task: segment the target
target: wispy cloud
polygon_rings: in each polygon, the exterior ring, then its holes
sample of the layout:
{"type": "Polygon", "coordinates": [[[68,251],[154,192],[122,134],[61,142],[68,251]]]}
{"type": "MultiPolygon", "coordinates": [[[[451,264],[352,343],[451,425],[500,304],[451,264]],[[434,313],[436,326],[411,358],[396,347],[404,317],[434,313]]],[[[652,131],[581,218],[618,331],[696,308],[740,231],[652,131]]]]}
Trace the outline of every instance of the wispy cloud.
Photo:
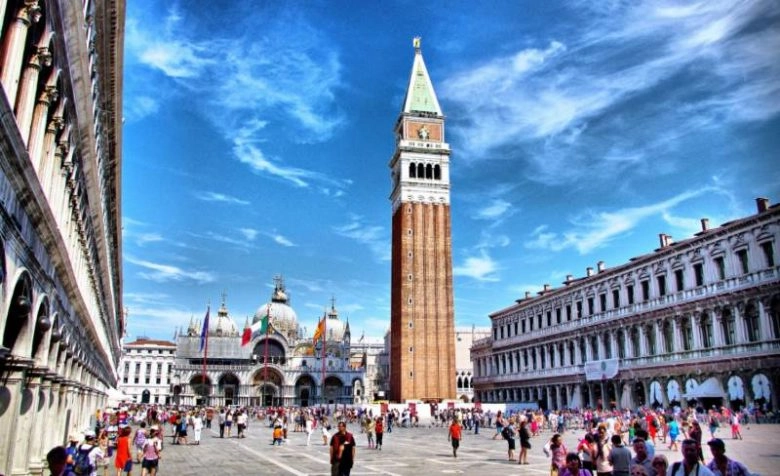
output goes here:
{"type": "Polygon", "coordinates": [[[282,139],[295,143],[314,143],[326,140],[344,123],[344,113],[335,101],[336,91],[342,87],[341,64],[338,53],[317,28],[300,15],[282,10],[264,20],[264,35],[247,34],[243,28],[234,28],[220,35],[210,30],[206,36],[197,27],[198,23],[189,21],[190,12],[169,8],[160,21],[148,22],[140,18],[128,18],[126,48],[130,58],[147,68],[147,74],[157,73],[176,84],[179,89],[202,97],[202,115],[212,121],[232,147],[234,158],[250,167],[255,173],[283,180],[298,187],[307,187],[313,183],[319,185],[315,190],[330,196],[339,196],[350,181],[330,178],[323,173],[297,165],[295,158],[270,154],[263,148],[269,138],[282,139]],[[297,127],[280,127],[280,121],[291,120],[297,127]]]}
{"type": "Polygon", "coordinates": [[[373,225],[369,225],[363,222],[363,217],[357,215],[353,215],[349,223],[332,228],[338,235],[346,237],[368,247],[379,261],[390,261],[391,253],[389,239],[384,228],[380,226],[373,225]]]}
{"type": "Polygon", "coordinates": [[[283,246],[288,247],[292,247],[297,246],[293,242],[284,236],[280,234],[275,232],[270,233],[262,233],[272,239],[276,243],[283,246]]]}
{"type": "Polygon", "coordinates": [[[249,228],[240,228],[239,231],[244,237],[247,241],[254,241],[259,233],[258,230],[253,229],[249,228]]]}
{"type": "Polygon", "coordinates": [[[505,200],[497,198],[493,200],[484,207],[480,209],[476,212],[475,218],[483,220],[488,220],[493,221],[498,220],[506,215],[511,213],[512,204],[505,200]]]}
{"type": "Polygon", "coordinates": [[[196,192],[195,197],[199,200],[210,202],[219,202],[231,204],[244,205],[249,205],[251,202],[241,199],[220,193],[214,192],[196,192]]]}
{"type": "Polygon", "coordinates": [[[137,274],[146,279],[157,282],[184,281],[194,281],[200,283],[214,282],[216,278],[213,273],[205,271],[186,270],[172,265],[163,264],[135,258],[131,256],[125,255],[123,260],[149,271],[141,271],[137,274]]]}
{"type": "Polygon", "coordinates": [[[499,269],[498,264],[488,255],[487,251],[483,249],[477,256],[470,256],[465,258],[462,264],[453,268],[453,276],[463,276],[472,278],[478,281],[496,282],[500,279],[495,275],[499,269]]]}
{"type": "Polygon", "coordinates": [[[472,118],[452,123],[450,130],[459,137],[468,151],[463,155],[480,159],[494,157],[497,151],[511,151],[528,165],[526,172],[531,179],[552,184],[573,183],[585,176],[607,179],[627,173],[666,172],[673,164],[656,165],[663,160],[663,154],[657,154],[653,170],[636,166],[643,157],[636,149],[661,151],[671,145],[654,139],[671,125],[686,134],[704,127],[725,127],[734,122],[769,119],[780,113],[780,64],[773,53],[780,48],[779,6],[773,1],[739,2],[720,0],[679,7],[676,3],[643,2],[611,3],[605,9],[601,2],[574,3],[575,8],[592,8],[580,23],[587,26],[569,37],[486,60],[483,64],[452,75],[443,85],[441,95],[454,104],[454,117],[472,118]],[[640,106],[637,101],[650,95],[654,98],[640,106]],[[634,120],[643,123],[641,130],[630,126],[634,120]],[[612,144],[612,150],[604,150],[604,144],[612,144]]]}
{"type": "Polygon", "coordinates": [[[559,251],[569,248],[574,248],[581,254],[586,254],[598,248],[607,246],[611,241],[633,229],[642,221],[653,216],[671,217],[670,210],[681,203],[709,192],[720,192],[717,188],[709,186],[693,191],[687,191],[669,199],[657,203],[639,207],[626,208],[611,212],[603,211],[599,212],[587,211],[571,221],[574,227],[562,232],[549,231],[547,225],[542,225],[536,228],[531,234],[531,240],[525,243],[525,247],[531,249],[545,249],[553,251],[559,251]]]}

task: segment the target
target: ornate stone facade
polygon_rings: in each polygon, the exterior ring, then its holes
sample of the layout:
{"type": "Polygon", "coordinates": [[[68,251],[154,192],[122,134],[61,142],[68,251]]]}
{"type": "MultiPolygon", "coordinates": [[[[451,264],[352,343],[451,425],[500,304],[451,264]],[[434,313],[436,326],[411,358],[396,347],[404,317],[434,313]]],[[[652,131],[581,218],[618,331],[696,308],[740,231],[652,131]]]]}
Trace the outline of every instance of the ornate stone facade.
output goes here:
{"type": "Polygon", "coordinates": [[[408,399],[439,400],[456,398],[453,378],[456,374],[454,339],[454,315],[452,277],[449,163],[450,147],[444,140],[444,118],[429,77],[416,38],[414,64],[402,112],[396,124],[396,150],[390,162],[393,189],[391,195],[393,214],[392,222],[390,400],[403,402],[408,399]]]}
{"type": "Polygon", "coordinates": [[[640,405],[725,405],[735,408],[757,403],[777,410],[780,370],[780,270],[777,247],[780,237],[780,206],[770,206],[767,199],[757,199],[757,213],[710,230],[707,219],[702,219],[702,231],[691,238],[674,244],[668,235],[660,234],[660,249],[610,269],[600,262],[595,273],[590,267],[585,278],[568,278],[559,289],[547,287],[535,297],[528,294],[511,306],[491,314],[492,335],[474,344],[471,354],[476,374],[474,381],[476,398],[484,402],[531,402],[550,409],[601,405],[634,408],[640,405]]]}
{"type": "Polygon", "coordinates": [[[0,330],[3,340],[0,349],[0,474],[42,474],[45,454],[52,446],[64,443],[69,432],[83,431],[95,409],[105,404],[109,388],[115,388],[124,320],[122,309],[120,191],[123,32],[125,11],[123,1],[14,0],[0,2],[0,44],[0,247],[0,330]]]}
{"type": "MultiPolygon", "coordinates": [[[[259,307],[254,317],[253,325],[269,315],[270,326],[268,332],[253,336],[246,346],[242,346],[242,336],[229,314],[224,300],[215,319],[209,317],[208,332],[208,344],[201,350],[202,323],[192,321],[187,330],[176,338],[176,359],[172,379],[174,403],[187,405],[202,404],[217,406],[227,405],[306,406],[325,404],[361,403],[365,401],[365,367],[354,364],[349,323],[340,320],[334,303],[324,317],[324,338],[315,343],[312,337],[304,336],[295,312],[291,307],[282,281],[278,278],[271,300],[259,307]]],[[[243,328],[245,332],[251,327],[248,321],[243,328]]]]}
{"type": "Polygon", "coordinates": [[[123,352],[118,369],[120,382],[118,388],[123,394],[131,397],[133,402],[156,404],[171,404],[171,381],[175,359],[176,344],[168,341],[149,339],[145,337],[140,337],[134,341],[127,343],[123,346],[123,352]]]}

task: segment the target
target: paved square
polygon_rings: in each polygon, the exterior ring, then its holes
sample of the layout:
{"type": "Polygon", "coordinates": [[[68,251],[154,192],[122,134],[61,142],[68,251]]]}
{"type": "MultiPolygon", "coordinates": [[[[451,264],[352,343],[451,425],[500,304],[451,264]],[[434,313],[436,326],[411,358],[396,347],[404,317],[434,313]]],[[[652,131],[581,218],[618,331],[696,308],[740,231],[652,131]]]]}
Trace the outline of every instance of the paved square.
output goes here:
{"type": "MultiPolygon", "coordinates": [[[[466,430],[457,459],[453,459],[445,428],[394,428],[392,433],[385,433],[383,450],[368,449],[365,435],[361,434],[358,426],[354,424],[348,427],[358,442],[356,463],[352,475],[420,476],[441,474],[484,475],[489,474],[514,475],[549,475],[549,459],[542,453],[542,447],[552,433],[548,432],[532,439],[533,448],[529,452],[529,465],[520,466],[515,462],[507,462],[507,443],[503,440],[491,440],[495,430],[482,428],[478,436],[466,430]]],[[[311,445],[306,447],[306,434],[289,432],[287,445],[271,446],[271,429],[264,424],[252,421],[244,439],[219,439],[218,429],[204,430],[201,445],[171,445],[170,426],[166,428],[166,439],[159,474],[163,476],[176,475],[329,475],[328,447],[322,444],[321,432],[317,431],[311,436],[311,445]]],[[[728,455],[745,463],[752,472],[765,476],[780,475],[780,425],[764,425],[743,426],[744,440],[733,441],[723,432],[715,436],[725,437],[728,455]]],[[[582,431],[567,431],[563,441],[569,449],[574,449],[582,431]]],[[[671,452],[658,442],[657,453],[666,455],[670,463],[681,459],[679,452],[671,452]]],[[[708,448],[704,448],[707,462],[711,459],[708,448]]],[[[139,464],[135,466],[133,474],[140,474],[139,464]]]]}

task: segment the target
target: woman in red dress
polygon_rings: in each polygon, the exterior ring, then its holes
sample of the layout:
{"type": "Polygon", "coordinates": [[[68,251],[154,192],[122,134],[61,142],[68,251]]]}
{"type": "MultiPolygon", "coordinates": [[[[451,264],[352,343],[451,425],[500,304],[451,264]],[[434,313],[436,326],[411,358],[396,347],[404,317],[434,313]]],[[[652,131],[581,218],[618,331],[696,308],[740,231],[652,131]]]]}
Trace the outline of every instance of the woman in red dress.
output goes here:
{"type": "Polygon", "coordinates": [[[130,427],[127,426],[120,429],[119,436],[117,439],[116,448],[116,456],[115,461],[116,475],[121,476],[123,471],[128,476],[131,474],[132,468],[132,458],[130,436],[132,431],[130,427]]]}

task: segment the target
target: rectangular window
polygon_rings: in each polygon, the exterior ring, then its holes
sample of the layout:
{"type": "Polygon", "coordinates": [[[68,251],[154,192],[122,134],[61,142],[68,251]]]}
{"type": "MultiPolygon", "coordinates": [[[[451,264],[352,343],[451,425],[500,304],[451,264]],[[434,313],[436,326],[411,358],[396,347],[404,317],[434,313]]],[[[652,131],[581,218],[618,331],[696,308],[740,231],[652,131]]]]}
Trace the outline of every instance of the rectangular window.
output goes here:
{"type": "Polygon", "coordinates": [[[514,322],[514,335],[518,335],[518,322],[514,322]]]}
{"type": "Polygon", "coordinates": [[[583,305],[582,301],[577,301],[576,303],[577,317],[578,319],[582,318],[583,310],[583,305]]]}
{"type": "Polygon", "coordinates": [[[567,321],[571,321],[572,319],[572,310],[571,305],[567,305],[566,308],[566,319],[567,321]]]}
{"type": "Polygon", "coordinates": [[[742,249],[737,251],[737,255],[739,262],[742,275],[749,273],[748,257],[748,253],[746,249],[742,249]]]}
{"type": "Polygon", "coordinates": [[[603,293],[599,295],[600,303],[600,311],[604,313],[607,309],[607,297],[606,293],[603,293]]]}
{"type": "Polygon", "coordinates": [[[521,322],[521,327],[522,333],[525,333],[526,331],[526,321],[524,318],[521,322]]]}
{"type": "Polygon", "coordinates": [[[676,290],[681,292],[684,288],[684,277],[682,268],[674,271],[675,276],[676,290]]]}
{"type": "Polygon", "coordinates": [[[646,280],[641,281],[642,300],[645,301],[649,300],[649,282],[650,281],[646,280]]]}
{"type": "Polygon", "coordinates": [[[618,308],[620,307],[620,294],[619,289],[614,289],[612,292],[613,304],[613,308],[617,309],[618,308]]]}
{"type": "Polygon", "coordinates": [[[774,267],[775,263],[773,245],[772,241],[768,241],[760,244],[764,257],[766,267],[774,267]]]}
{"type": "Polygon", "coordinates": [[[504,328],[502,325],[500,328],[500,338],[503,339],[504,337],[504,328]]]}
{"type": "Polygon", "coordinates": [[[693,265],[694,271],[695,282],[696,286],[702,286],[704,283],[704,279],[703,266],[701,263],[697,263],[693,265]]]}
{"type": "Polygon", "coordinates": [[[538,314],[537,317],[537,328],[540,329],[542,328],[542,318],[543,318],[542,314],[538,314]]]}
{"type": "Polygon", "coordinates": [[[665,277],[664,275],[661,275],[657,276],[657,283],[659,296],[665,296],[667,291],[666,288],[666,282],[665,277]]]}
{"type": "Polygon", "coordinates": [[[552,313],[551,311],[547,311],[546,313],[547,327],[550,327],[552,324],[552,313]]]}
{"type": "Polygon", "coordinates": [[[493,332],[493,338],[494,340],[498,340],[498,328],[494,327],[493,332]]]}
{"type": "Polygon", "coordinates": [[[556,323],[559,324],[560,324],[562,320],[561,317],[562,317],[561,312],[561,308],[556,308],[556,323]]]}
{"type": "Polygon", "coordinates": [[[634,304],[634,286],[632,285],[628,285],[626,289],[627,291],[628,304],[630,305],[634,304]]]}
{"type": "Polygon", "coordinates": [[[532,331],[533,331],[534,327],[534,320],[532,316],[530,319],[529,317],[529,330],[532,331]]]}
{"type": "Polygon", "coordinates": [[[725,275],[725,262],[723,256],[719,256],[714,258],[714,263],[717,273],[719,281],[720,280],[724,280],[726,276],[725,275]]]}
{"type": "Polygon", "coordinates": [[[588,313],[589,315],[593,315],[595,313],[594,310],[594,299],[593,297],[589,297],[587,300],[588,306],[588,313]]]}

